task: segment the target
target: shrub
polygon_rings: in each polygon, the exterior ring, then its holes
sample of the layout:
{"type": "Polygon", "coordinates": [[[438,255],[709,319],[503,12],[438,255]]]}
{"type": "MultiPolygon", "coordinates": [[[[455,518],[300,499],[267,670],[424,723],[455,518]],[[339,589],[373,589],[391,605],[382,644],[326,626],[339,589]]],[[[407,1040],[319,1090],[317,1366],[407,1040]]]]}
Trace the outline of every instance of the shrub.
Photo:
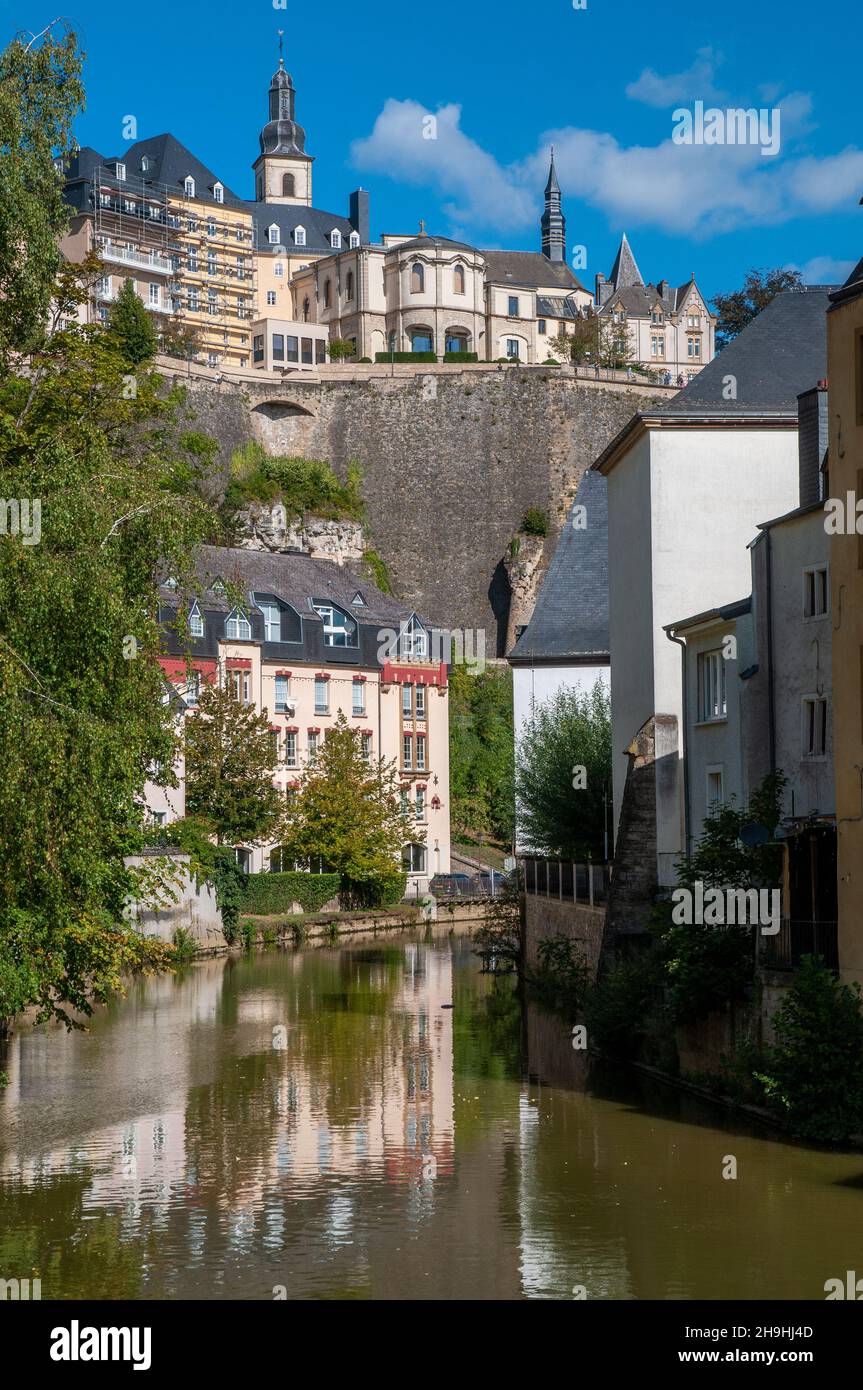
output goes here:
{"type": "Polygon", "coordinates": [[[359,359],[359,363],[367,364],[371,364],[372,360],[369,356],[364,356],[359,359]]]}
{"type": "Polygon", "coordinates": [[[756,1077],[763,1085],[768,1103],[783,1112],[795,1133],[807,1138],[840,1142],[863,1127],[863,1019],[859,986],[842,984],[818,957],[805,957],[784,1002],[774,1017],[775,1045],[768,1052],[764,1073],[756,1077]]]}
{"type": "Polygon", "coordinates": [[[361,490],[362,470],[355,460],[349,465],[347,479],[343,483],[327,462],[297,457],[270,457],[257,441],[251,441],[234,451],[231,461],[231,480],[225,493],[225,506],[230,513],[254,501],[269,505],[280,500],[289,516],[300,516],[307,512],[330,519],[348,518],[361,521],[365,513],[361,490]]]}
{"type": "Polygon", "coordinates": [[[637,1055],[651,1027],[652,1017],[656,1014],[658,997],[662,987],[662,961],[660,955],[649,948],[636,955],[618,960],[598,980],[585,998],[584,1015],[590,1043],[616,1056],[629,1057],[637,1055]]]}
{"type": "Polygon", "coordinates": [[[355,356],[356,350],[356,345],[349,340],[338,338],[334,338],[329,341],[328,347],[330,359],[333,362],[345,360],[355,356]]]}
{"type": "Polygon", "coordinates": [[[562,935],[540,940],[538,947],[539,970],[532,983],[558,1007],[563,1009],[573,1017],[582,1009],[589,986],[589,969],[580,943],[562,935]]]}
{"type": "Polygon", "coordinates": [[[338,896],[340,884],[339,874],[312,874],[301,872],[243,874],[241,888],[241,907],[244,912],[259,915],[270,915],[290,913],[294,902],[299,902],[304,912],[313,913],[319,911],[325,903],[338,896]]]}
{"type": "Polygon", "coordinates": [[[197,953],[197,944],[193,935],[184,928],[177,928],[173,936],[173,958],[176,963],[184,963],[193,960],[197,953]]]}
{"type": "Polygon", "coordinates": [[[467,363],[476,362],[479,360],[477,352],[461,351],[451,351],[444,354],[444,362],[450,362],[454,363],[463,362],[467,363]]]}
{"type": "Polygon", "coordinates": [[[434,352],[411,352],[397,351],[393,353],[385,351],[376,353],[375,362],[422,363],[436,363],[438,359],[434,352]]]}
{"type": "Polygon", "coordinates": [[[548,534],[548,521],[545,511],[537,507],[530,507],[526,512],[522,522],[521,531],[526,534],[544,537],[548,534]]]}

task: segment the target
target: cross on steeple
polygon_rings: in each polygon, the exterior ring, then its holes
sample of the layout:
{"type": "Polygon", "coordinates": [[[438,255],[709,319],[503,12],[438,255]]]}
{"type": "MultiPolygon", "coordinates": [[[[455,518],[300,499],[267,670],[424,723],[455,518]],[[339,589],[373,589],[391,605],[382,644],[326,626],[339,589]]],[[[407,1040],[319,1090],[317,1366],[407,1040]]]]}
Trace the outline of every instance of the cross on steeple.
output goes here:
{"type": "Polygon", "coordinates": [[[284,68],[283,49],[284,30],[280,29],[278,31],[279,41],[279,64],[280,68],[284,68]]]}

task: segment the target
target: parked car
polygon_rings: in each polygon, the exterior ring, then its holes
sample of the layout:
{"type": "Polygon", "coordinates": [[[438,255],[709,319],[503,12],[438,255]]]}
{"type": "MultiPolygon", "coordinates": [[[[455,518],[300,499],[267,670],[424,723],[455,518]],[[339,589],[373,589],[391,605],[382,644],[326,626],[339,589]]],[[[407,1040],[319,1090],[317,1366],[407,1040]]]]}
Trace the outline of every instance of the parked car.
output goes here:
{"type": "Polygon", "coordinates": [[[467,897],[472,896],[470,877],[466,874],[460,873],[441,873],[433,876],[429,884],[429,890],[435,897],[467,897]]]}
{"type": "Polygon", "coordinates": [[[480,896],[496,896],[501,890],[502,886],[512,878],[512,874],[506,874],[497,870],[485,870],[477,874],[475,879],[476,891],[480,896]]]}

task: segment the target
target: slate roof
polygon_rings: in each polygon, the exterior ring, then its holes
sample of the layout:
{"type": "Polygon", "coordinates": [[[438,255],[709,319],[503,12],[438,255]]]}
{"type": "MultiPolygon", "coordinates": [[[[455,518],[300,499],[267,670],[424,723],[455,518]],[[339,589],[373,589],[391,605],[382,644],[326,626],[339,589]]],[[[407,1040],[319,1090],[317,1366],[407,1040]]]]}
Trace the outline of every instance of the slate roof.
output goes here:
{"type": "Polygon", "coordinates": [[[687,294],[693,287],[694,282],[690,280],[678,287],[667,287],[665,293],[660,293],[658,286],[651,282],[647,284],[631,284],[611,293],[601,307],[600,312],[607,315],[613,307],[623,306],[629,318],[649,318],[655,306],[659,303],[667,314],[677,313],[683,305],[687,294]]]}
{"type": "Polygon", "coordinates": [[[486,261],[488,281],[501,284],[511,283],[518,287],[551,289],[556,286],[566,291],[585,288],[565,262],[551,262],[543,253],[533,252],[505,251],[482,251],[486,261]]]}
{"type": "Polygon", "coordinates": [[[446,250],[460,250],[475,253],[477,248],[464,242],[443,237],[426,235],[419,235],[407,241],[387,248],[389,250],[396,250],[400,252],[406,250],[420,250],[435,247],[446,250]]]}
{"type": "Polygon", "coordinates": [[[834,291],[831,295],[831,302],[837,304],[856,297],[863,293],[863,258],[861,258],[850,274],[844,285],[834,291]]]}
{"type": "Polygon", "coordinates": [[[340,230],[345,241],[354,229],[349,220],[345,217],[303,205],[247,202],[244,207],[255,219],[258,250],[274,250],[268,240],[267,229],[274,224],[280,228],[280,244],[291,250],[300,253],[304,251],[334,253],[329,238],[332,229],[340,230]],[[294,240],[294,231],[299,225],[306,229],[306,246],[297,247],[294,240]]]}
{"type": "Polygon", "coordinates": [[[827,375],[826,316],[832,286],[810,286],[782,292],[667,405],[655,413],[664,418],[694,415],[738,417],[767,414],[797,416],[797,396],[827,375]],[[725,400],[726,380],[730,375],[736,379],[737,400],[725,400]]]}
{"type": "Polygon", "coordinates": [[[605,478],[588,470],[582,477],[572,508],[559,540],[529,623],[509,654],[510,664],[559,663],[589,657],[609,659],[608,538],[607,486],[605,478]],[[577,506],[586,507],[586,526],[577,530],[571,522],[577,506]]]}
{"type": "MultiPolygon", "coordinates": [[[[363,623],[376,623],[391,626],[410,617],[413,611],[410,607],[377,589],[370,581],[331,561],[315,559],[304,553],[276,553],[240,548],[201,546],[196,555],[196,571],[201,583],[200,599],[206,598],[207,608],[230,610],[233,606],[229,596],[210,593],[209,585],[219,579],[226,585],[236,585],[245,593],[271,594],[291,605],[304,619],[319,623],[319,618],[309,600],[331,600],[363,623]],[[353,606],[353,600],[358,591],[365,600],[365,606],[353,606]]],[[[160,588],[160,600],[167,605],[176,604],[177,592],[163,584],[160,588]]]]}
{"type": "Polygon", "coordinates": [[[643,285],[643,280],[628,242],[627,235],[624,233],[610,274],[608,278],[616,289],[637,285],[643,285]]]}

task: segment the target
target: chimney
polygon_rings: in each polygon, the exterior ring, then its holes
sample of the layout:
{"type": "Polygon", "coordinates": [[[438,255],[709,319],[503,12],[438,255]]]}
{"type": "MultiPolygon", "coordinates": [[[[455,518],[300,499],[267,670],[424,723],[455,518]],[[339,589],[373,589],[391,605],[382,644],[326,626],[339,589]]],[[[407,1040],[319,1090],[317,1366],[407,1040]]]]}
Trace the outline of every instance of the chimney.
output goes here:
{"type": "Polygon", "coordinates": [[[801,508],[823,501],[823,476],[821,468],[828,446],[828,399],[827,380],[821,380],[816,386],[798,396],[798,448],[799,470],[799,501],[801,508]]]}
{"type": "Polygon", "coordinates": [[[658,282],[657,289],[658,293],[661,298],[665,299],[668,295],[669,283],[666,279],[663,279],[658,282]]]}
{"type": "Polygon", "coordinates": [[[358,189],[350,194],[349,201],[349,220],[353,228],[360,234],[360,244],[364,246],[370,244],[370,211],[369,194],[367,190],[358,189]]]}
{"type": "Polygon", "coordinates": [[[606,290],[606,277],[598,272],[595,277],[595,300],[597,307],[602,307],[606,290]]]}

